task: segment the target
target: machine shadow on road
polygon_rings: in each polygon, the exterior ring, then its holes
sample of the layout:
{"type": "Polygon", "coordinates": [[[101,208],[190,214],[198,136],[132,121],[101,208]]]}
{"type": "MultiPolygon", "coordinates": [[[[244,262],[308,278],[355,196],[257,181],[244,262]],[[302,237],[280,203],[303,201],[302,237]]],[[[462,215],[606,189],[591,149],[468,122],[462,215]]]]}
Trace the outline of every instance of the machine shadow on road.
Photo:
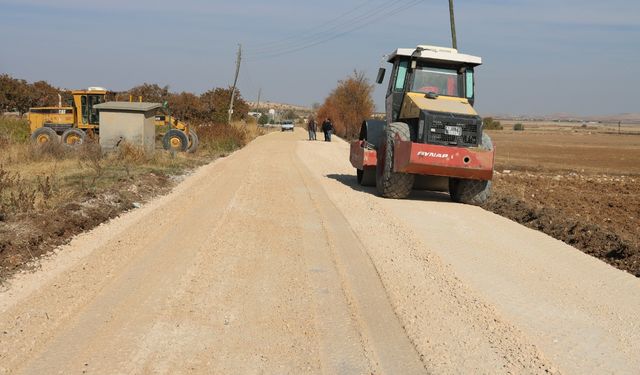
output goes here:
{"type": "MultiPolygon", "coordinates": [[[[375,186],[372,187],[359,185],[355,175],[347,174],[329,174],[325,177],[335,180],[356,191],[369,193],[377,196],[377,194],[375,186]]],[[[453,204],[448,193],[423,190],[413,190],[407,198],[411,200],[418,201],[448,202],[453,204]]]]}
{"type": "Polygon", "coordinates": [[[374,193],[376,192],[375,186],[373,187],[363,186],[358,183],[355,175],[345,174],[327,174],[326,177],[337,181],[345,185],[356,191],[374,193]]]}

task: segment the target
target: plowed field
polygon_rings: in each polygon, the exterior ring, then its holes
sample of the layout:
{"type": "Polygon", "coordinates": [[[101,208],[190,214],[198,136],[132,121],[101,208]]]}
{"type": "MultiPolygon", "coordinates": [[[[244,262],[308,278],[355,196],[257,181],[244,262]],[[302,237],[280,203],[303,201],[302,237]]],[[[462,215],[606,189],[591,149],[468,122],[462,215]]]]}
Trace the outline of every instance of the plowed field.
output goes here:
{"type": "Polygon", "coordinates": [[[640,225],[640,134],[613,134],[605,129],[591,128],[542,127],[520,132],[503,130],[490,132],[497,149],[496,176],[494,180],[494,195],[486,208],[530,227],[548,234],[635,275],[640,277],[640,237],[637,232],[640,225]]]}

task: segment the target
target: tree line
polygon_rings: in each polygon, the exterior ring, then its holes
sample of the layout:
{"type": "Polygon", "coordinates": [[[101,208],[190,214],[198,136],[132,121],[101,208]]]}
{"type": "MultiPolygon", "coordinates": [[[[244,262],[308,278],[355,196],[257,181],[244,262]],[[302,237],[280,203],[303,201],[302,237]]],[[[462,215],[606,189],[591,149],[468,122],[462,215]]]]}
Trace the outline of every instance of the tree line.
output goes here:
{"type": "MultiPolygon", "coordinates": [[[[141,96],[144,101],[149,102],[167,103],[165,111],[182,120],[194,123],[226,123],[228,118],[228,108],[233,88],[215,88],[207,91],[200,95],[187,92],[174,93],[169,91],[169,86],[160,86],[156,84],[143,83],[128,90],[111,92],[108,96],[108,100],[127,101],[131,98],[135,102],[141,96]]],[[[59,94],[64,107],[72,97],[71,91],[54,87],[45,81],[40,81],[29,83],[22,79],[16,79],[7,74],[0,74],[0,114],[6,112],[18,112],[21,116],[33,107],[58,106],[59,94]]],[[[236,90],[232,120],[238,121],[246,118],[250,107],[243,98],[238,89],[236,90]]]]}
{"type": "MultiPolygon", "coordinates": [[[[225,123],[228,119],[228,108],[232,92],[232,88],[215,88],[198,95],[188,92],[173,93],[169,91],[169,87],[165,86],[161,87],[156,84],[149,84],[145,83],[122,93],[116,93],[116,100],[129,100],[129,95],[133,96],[133,101],[137,100],[140,95],[144,101],[163,103],[168,103],[167,107],[172,115],[187,122],[196,123],[212,122],[217,123],[225,123]]],[[[236,121],[246,119],[250,108],[238,89],[236,89],[233,112],[232,117],[232,121],[236,121]]]]}
{"type": "MultiPolygon", "coordinates": [[[[128,101],[130,98],[136,102],[140,96],[147,102],[167,103],[165,111],[182,120],[193,124],[204,123],[227,123],[228,107],[231,96],[232,88],[214,88],[199,95],[188,92],[171,92],[168,86],[160,86],[156,84],[145,83],[124,91],[111,92],[108,96],[107,100],[128,101]]],[[[338,82],[336,88],[327,96],[322,105],[314,105],[313,109],[316,113],[316,120],[319,124],[327,118],[331,118],[337,135],[351,140],[358,136],[362,121],[371,117],[375,106],[372,98],[373,86],[362,72],[354,71],[352,75],[338,82]]],[[[60,96],[64,107],[72,98],[70,90],[57,88],[44,81],[29,83],[22,79],[16,79],[7,74],[0,74],[0,113],[15,111],[24,115],[31,107],[56,106],[60,96]]],[[[236,121],[246,119],[250,108],[237,88],[236,90],[232,120],[236,121]]],[[[297,119],[299,114],[291,109],[281,117],[287,119],[297,119]]],[[[268,116],[264,116],[259,120],[268,121],[268,116]]]]}
{"type": "Polygon", "coordinates": [[[22,79],[16,79],[6,74],[0,74],[0,113],[11,111],[19,112],[21,115],[25,113],[32,107],[55,105],[58,103],[58,94],[62,95],[63,102],[71,97],[70,92],[68,94],[62,90],[55,88],[45,81],[38,81],[33,83],[29,83],[22,79]]]}

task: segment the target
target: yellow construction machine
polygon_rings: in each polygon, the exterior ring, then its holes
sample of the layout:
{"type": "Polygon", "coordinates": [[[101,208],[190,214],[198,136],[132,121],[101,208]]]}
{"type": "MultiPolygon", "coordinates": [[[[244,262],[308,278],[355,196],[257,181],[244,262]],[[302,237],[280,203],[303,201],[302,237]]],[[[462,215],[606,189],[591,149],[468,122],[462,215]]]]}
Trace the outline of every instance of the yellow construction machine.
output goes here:
{"type": "MultiPolygon", "coordinates": [[[[99,135],[99,119],[98,110],[93,106],[105,102],[108,91],[100,87],[90,87],[86,90],[72,90],[72,98],[67,106],[62,106],[61,97],[57,106],[31,108],[28,113],[28,120],[30,127],[32,143],[40,144],[51,142],[61,142],[68,145],[82,144],[87,137],[99,135]]],[[[198,145],[198,139],[195,131],[186,124],[168,115],[158,115],[155,119],[156,126],[162,131],[166,131],[163,137],[163,147],[168,150],[192,152],[196,152],[198,145]]]]}
{"type": "Polygon", "coordinates": [[[162,140],[163,148],[167,150],[185,151],[192,153],[197,150],[199,142],[196,132],[185,123],[169,115],[155,115],[155,124],[158,129],[167,129],[162,140]]]}

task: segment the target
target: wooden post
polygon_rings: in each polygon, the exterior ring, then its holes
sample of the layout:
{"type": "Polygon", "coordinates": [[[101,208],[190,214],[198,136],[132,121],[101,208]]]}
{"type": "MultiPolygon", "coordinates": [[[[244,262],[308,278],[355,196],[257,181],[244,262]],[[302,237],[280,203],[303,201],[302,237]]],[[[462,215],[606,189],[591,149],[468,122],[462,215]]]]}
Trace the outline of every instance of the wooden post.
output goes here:
{"type": "Polygon", "coordinates": [[[232,90],[231,97],[228,114],[228,123],[231,124],[231,119],[232,117],[234,100],[236,87],[240,68],[242,51],[241,50],[241,46],[239,43],[238,48],[239,46],[238,50],[235,76],[232,90]]]}
{"type": "Polygon", "coordinates": [[[452,43],[453,48],[457,50],[457,42],[455,26],[454,9],[454,7],[453,0],[449,0],[450,23],[451,27],[452,43]]]}

